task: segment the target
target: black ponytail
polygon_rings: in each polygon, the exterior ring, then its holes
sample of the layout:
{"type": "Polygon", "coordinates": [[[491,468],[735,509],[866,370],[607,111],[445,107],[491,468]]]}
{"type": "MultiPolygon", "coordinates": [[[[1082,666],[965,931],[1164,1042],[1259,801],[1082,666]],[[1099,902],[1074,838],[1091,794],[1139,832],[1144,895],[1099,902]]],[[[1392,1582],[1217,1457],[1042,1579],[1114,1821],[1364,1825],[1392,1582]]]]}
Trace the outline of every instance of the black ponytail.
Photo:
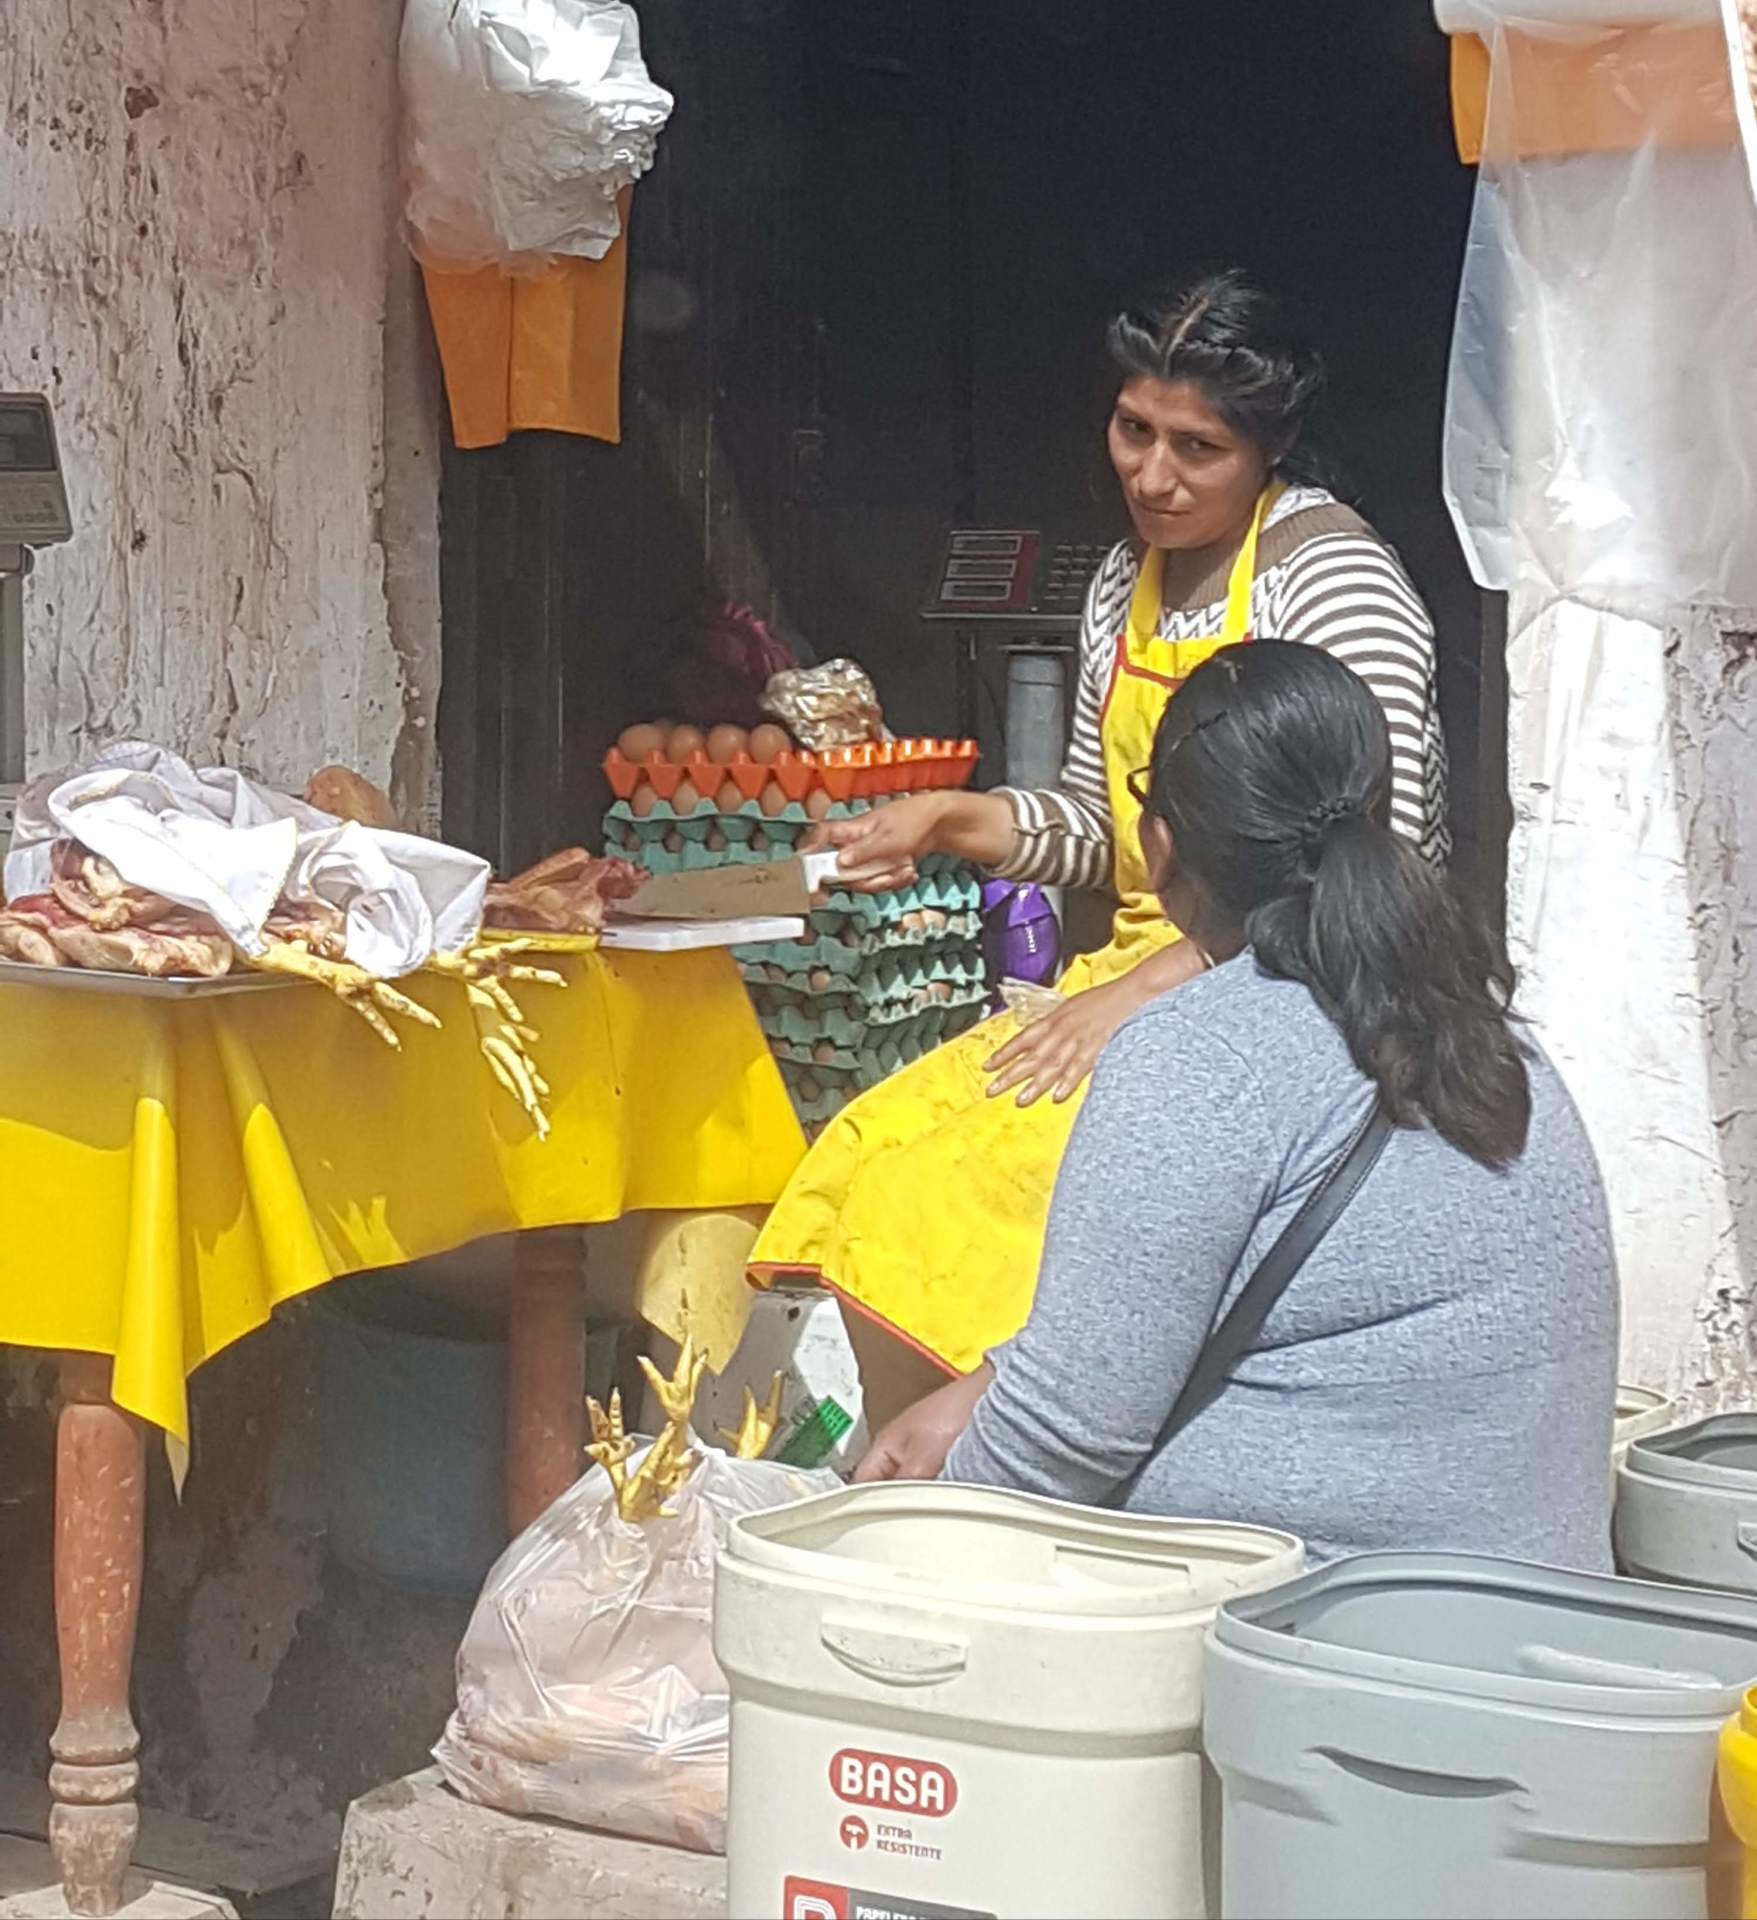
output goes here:
{"type": "Polygon", "coordinates": [[[1402,1127],[1428,1126],[1484,1166],[1505,1167],[1522,1153],[1530,1123],[1530,1089],[1525,1057],[1509,1012],[1514,975],[1502,945],[1438,872],[1389,827],[1391,748],[1382,709],[1362,680],[1313,647],[1263,640],[1222,651],[1196,671],[1170,703],[1156,739],[1148,810],[1172,827],[1180,868],[1215,913],[1240,928],[1263,971],[1304,984],[1340,1029],[1359,1068],[1377,1083],[1388,1114],[1402,1127]]]}

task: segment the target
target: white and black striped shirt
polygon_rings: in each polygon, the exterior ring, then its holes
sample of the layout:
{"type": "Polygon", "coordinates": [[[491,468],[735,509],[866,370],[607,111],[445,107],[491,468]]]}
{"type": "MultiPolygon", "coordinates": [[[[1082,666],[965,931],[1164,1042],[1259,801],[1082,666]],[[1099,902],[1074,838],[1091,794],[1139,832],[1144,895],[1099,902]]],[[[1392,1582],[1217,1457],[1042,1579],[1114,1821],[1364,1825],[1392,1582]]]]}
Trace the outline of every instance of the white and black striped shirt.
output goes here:
{"type": "MultiPolygon", "coordinates": [[[[1438,716],[1433,625],[1394,552],[1368,531],[1320,531],[1259,572],[1251,596],[1251,634],[1319,646],[1353,669],[1378,697],[1388,720],[1393,758],[1391,823],[1434,862],[1450,852],[1445,745],[1438,716]]],[[[1139,557],[1126,541],[1111,551],[1089,588],[1081,632],[1078,681],[1069,748],[1058,788],[1043,790],[1000,789],[1012,806],[1017,841],[1000,877],[1101,890],[1112,883],[1113,832],[1100,737],[1101,714],[1138,575],[1139,557]]],[[[1220,632],[1226,611],[1224,597],[1201,605],[1162,611],[1157,633],[1164,639],[1195,639],[1220,632]]],[[[1266,519],[1264,533],[1296,514],[1336,503],[1322,490],[1305,488],[1284,493],[1266,519]]]]}

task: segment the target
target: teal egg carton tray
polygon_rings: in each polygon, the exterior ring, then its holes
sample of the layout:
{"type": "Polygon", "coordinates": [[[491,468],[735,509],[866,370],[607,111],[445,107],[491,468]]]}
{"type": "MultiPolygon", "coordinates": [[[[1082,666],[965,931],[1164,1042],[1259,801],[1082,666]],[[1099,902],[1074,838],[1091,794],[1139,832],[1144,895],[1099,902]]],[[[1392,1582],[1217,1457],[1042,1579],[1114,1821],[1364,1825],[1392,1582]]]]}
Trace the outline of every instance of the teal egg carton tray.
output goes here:
{"type": "Polygon", "coordinates": [[[864,1010],[870,1019],[873,1010],[920,993],[935,999],[949,1000],[986,989],[986,975],[977,949],[909,950],[850,968],[810,965],[799,971],[787,960],[742,963],[741,970],[748,985],[791,994],[808,1003],[825,998],[864,1010]]]}
{"type": "Polygon", "coordinates": [[[875,1084],[902,1067],[913,1064],[974,1023],[963,1008],[940,1008],[898,1024],[894,1029],[871,1029],[859,1044],[833,1046],[824,1040],[814,1043],[771,1037],[770,1048],[778,1060],[798,1067],[849,1075],[862,1086],[875,1084]]]}
{"type": "Polygon", "coordinates": [[[859,1051],[875,1033],[900,1046],[912,1037],[925,1040],[942,1030],[950,1019],[975,1009],[979,1015],[987,997],[983,990],[970,990],[949,1000],[927,999],[910,1012],[907,1003],[877,1010],[872,1017],[857,1016],[843,1007],[820,1008],[801,1004],[757,1005],[759,1022],[766,1036],[803,1059],[823,1045],[835,1052],[859,1051]]]}
{"type": "Polygon", "coordinates": [[[753,983],[747,988],[764,1031],[782,1034],[789,1039],[828,1038],[857,1044],[859,1035],[875,1026],[887,1025],[919,1012],[984,1004],[989,990],[981,978],[908,986],[886,985],[883,998],[868,999],[854,994],[829,997],[794,994],[766,982],[753,983]]]}
{"type": "Polygon", "coordinates": [[[814,990],[830,991],[838,980],[854,977],[906,975],[925,981],[963,976],[982,965],[980,946],[972,940],[889,945],[862,937],[851,943],[847,936],[824,935],[742,946],[733,950],[741,967],[779,968],[790,980],[819,976],[814,990]]]}
{"type": "MultiPolygon", "coordinates": [[[[704,833],[716,827],[731,836],[748,837],[751,830],[773,825],[798,829],[818,823],[800,803],[790,803],[775,814],[766,813],[757,802],[747,802],[729,813],[709,802],[686,814],[678,812],[669,802],[656,801],[650,814],[637,817],[627,801],[617,801],[605,812],[604,821],[632,827],[640,838],[659,837],[674,827],[684,831],[704,833]]],[[[871,803],[863,799],[832,804],[822,819],[839,820],[869,812],[871,803]]]]}

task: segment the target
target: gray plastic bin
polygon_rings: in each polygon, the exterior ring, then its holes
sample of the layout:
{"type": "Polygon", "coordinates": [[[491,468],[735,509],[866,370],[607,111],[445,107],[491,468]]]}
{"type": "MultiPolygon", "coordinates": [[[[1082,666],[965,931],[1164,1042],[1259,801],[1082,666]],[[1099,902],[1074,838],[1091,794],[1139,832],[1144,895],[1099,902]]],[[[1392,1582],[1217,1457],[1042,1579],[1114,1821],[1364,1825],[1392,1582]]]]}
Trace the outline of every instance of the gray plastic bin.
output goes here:
{"type": "Polygon", "coordinates": [[[1624,1571],[1641,1578],[1757,1595],[1757,1414],[1722,1415],[1636,1440],[1619,1469],[1615,1523],[1617,1559],[1624,1571]]]}
{"type": "Polygon", "coordinates": [[[1205,1745],[1223,1786],[1222,1910],[1229,1920],[1418,1920],[1425,1916],[1557,1916],[1695,1920],[1738,1912],[1739,1850],[1713,1812],[1717,1732],[1757,1670],[1757,1602],[1460,1555],[1372,1555],[1337,1563],[1266,1594],[1229,1601],[1218,1614],[1205,1656],[1205,1745]]]}

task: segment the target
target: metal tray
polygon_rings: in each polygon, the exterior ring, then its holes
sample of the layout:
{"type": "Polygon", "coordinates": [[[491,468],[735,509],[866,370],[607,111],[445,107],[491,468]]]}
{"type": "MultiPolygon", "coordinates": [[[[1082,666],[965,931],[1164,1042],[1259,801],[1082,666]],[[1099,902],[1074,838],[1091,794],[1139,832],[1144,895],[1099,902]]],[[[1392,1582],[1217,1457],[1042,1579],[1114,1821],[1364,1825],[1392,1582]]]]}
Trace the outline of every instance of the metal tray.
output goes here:
{"type": "Polygon", "coordinates": [[[287,976],[242,971],[217,978],[184,976],[152,977],[117,971],[66,967],[49,967],[11,960],[0,960],[0,985],[19,985],[57,990],[174,1000],[203,999],[299,984],[287,976]]]}

